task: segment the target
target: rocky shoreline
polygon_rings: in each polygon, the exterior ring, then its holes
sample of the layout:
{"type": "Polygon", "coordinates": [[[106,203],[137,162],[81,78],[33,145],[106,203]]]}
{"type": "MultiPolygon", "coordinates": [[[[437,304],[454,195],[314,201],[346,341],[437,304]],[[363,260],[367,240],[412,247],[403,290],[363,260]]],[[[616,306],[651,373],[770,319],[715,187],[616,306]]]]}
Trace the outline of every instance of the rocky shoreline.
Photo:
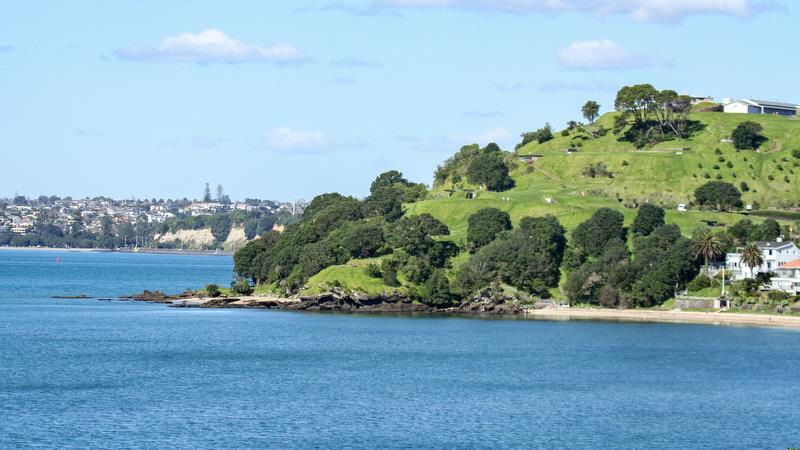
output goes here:
{"type": "Polygon", "coordinates": [[[145,291],[141,294],[121,297],[122,300],[165,304],[172,307],[195,308],[244,308],[275,309],[295,311],[341,312],[410,313],[467,314],[516,316],[525,314],[525,309],[519,302],[494,299],[479,296],[455,306],[447,307],[439,307],[422,304],[402,295],[390,294],[369,295],[357,292],[350,293],[336,289],[318,295],[287,298],[263,296],[221,297],[201,297],[192,292],[187,292],[177,295],[167,295],[158,291],[145,291]]]}
{"type": "Polygon", "coordinates": [[[356,292],[352,293],[335,289],[318,295],[288,298],[261,296],[221,297],[202,297],[190,291],[177,295],[167,295],[158,291],[145,291],[141,294],[118,298],[123,301],[134,301],[163,304],[178,308],[238,308],[317,312],[356,313],[439,314],[459,315],[480,317],[521,318],[557,321],[599,321],[700,324],[710,325],[800,328],[800,316],[735,312],[707,312],[672,310],[567,308],[548,307],[543,304],[523,304],[516,300],[494,296],[484,293],[452,307],[439,307],[422,304],[403,296],[390,294],[370,295],[356,292]]]}

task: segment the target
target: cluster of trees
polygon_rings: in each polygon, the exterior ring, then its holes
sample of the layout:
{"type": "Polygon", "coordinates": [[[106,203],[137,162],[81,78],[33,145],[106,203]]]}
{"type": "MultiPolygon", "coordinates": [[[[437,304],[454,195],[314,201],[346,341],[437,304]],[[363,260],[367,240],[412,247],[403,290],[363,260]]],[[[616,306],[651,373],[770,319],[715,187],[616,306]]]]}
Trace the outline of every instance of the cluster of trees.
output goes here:
{"type": "Polygon", "coordinates": [[[616,119],[614,130],[616,134],[623,133],[623,138],[631,142],[638,148],[677,137],[682,138],[687,137],[691,128],[688,118],[691,108],[691,97],[679,95],[673,90],[658,90],[649,84],[638,84],[631,86],[625,86],[618,91],[615,101],[615,109],[620,113],[616,119]]]}
{"type": "MultiPolygon", "coordinates": [[[[343,263],[353,258],[365,258],[382,255],[402,250],[410,257],[406,260],[393,262],[388,272],[399,270],[422,260],[431,267],[440,267],[448,251],[430,237],[448,233],[447,227],[429,216],[403,217],[402,203],[416,201],[425,194],[425,186],[407,181],[398,171],[390,171],[379,175],[372,184],[369,196],[363,201],[333,193],[320,195],[312,200],[300,221],[287,227],[284,233],[269,231],[240,249],[234,256],[234,270],[240,276],[256,283],[279,284],[289,291],[296,291],[310,277],[329,266],[343,263]]],[[[417,280],[426,281],[427,277],[418,275],[417,280]]],[[[390,272],[386,280],[393,282],[390,272]]]]}
{"type": "Polygon", "coordinates": [[[633,255],[628,251],[627,238],[621,213],[602,207],[587,221],[578,226],[574,232],[567,254],[566,265],[570,272],[565,285],[566,294],[572,302],[598,304],[609,307],[650,306],[661,303],[674,295],[675,291],[693,279],[698,271],[698,264],[692,250],[692,241],[681,236],[679,228],[673,225],[666,225],[663,220],[663,210],[657,207],[645,205],[639,211],[631,229],[633,233],[633,255]]]}
{"type": "Polygon", "coordinates": [[[547,122],[543,127],[531,132],[525,132],[521,134],[522,141],[515,146],[515,150],[520,148],[526,145],[531,142],[536,142],[540,144],[548,141],[553,139],[552,126],[547,122]]]}
{"type": "MultiPolygon", "coordinates": [[[[478,249],[468,262],[457,270],[454,290],[464,297],[490,287],[502,283],[526,292],[546,298],[550,296],[549,289],[557,287],[560,279],[560,269],[566,246],[565,231],[556,218],[552,216],[522,218],[518,227],[508,231],[497,232],[493,240],[478,249]]],[[[470,221],[470,228],[489,228],[482,233],[472,229],[468,231],[471,236],[487,236],[505,226],[505,220],[495,213],[479,212],[475,214],[485,217],[492,216],[494,220],[470,221]]]]}
{"type": "Polygon", "coordinates": [[[510,175],[507,160],[509,156],[505,153],[493,142],[482,148],[475,144],[462,147],[454,156],[446,160],[444,164],[438,167],[434,175],[434,185],[441,185],[447,182],[457,185],[465,180],[474,185],[484,186],[491,191],[503,191],[514,187],[514,182],[510,175]]]}

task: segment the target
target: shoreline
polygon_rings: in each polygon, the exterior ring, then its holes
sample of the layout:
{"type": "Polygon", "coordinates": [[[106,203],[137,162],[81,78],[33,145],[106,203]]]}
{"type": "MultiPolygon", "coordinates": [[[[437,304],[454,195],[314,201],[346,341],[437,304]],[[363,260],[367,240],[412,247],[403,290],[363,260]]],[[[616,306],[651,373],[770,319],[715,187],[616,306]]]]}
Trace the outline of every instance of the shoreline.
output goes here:
{"type": "Polygon", "coordinates": [[[679,323],[713,325],[796,328],[800,329],[800,316],[786,316],[774,314],[761,314],[730,312],[703,312],[672,310],[666,311],[626,309],[621,310],[603,309],[570,309],[552,309],[526,310],[525,316],[536,319],[559,321],[560,320],[580,320],[619,321],[649,323],[679,323]]]}
{"type": "Polygon", "coordinates": [[[48,247],[28,247],[0,246],[0,251],[11,251],[15,250],[20,251],[29,251],[81,253],[120,253],[143,254],[166,254],[189,255],[227,256],[232,256],[234,253],[223,251],[217,252],[213,250],[190,250],[168,249],[140,249],[137,251],[130,249],[112,249],[90,248],[70,248],[48,247]]]}
{"type": "Polygon", "coordinates": [[[493,304],[485,302],[465,303],[457,307],[438,308],[411,302],[401,298],[353,298],[332,294],[323,294],[315,297],[289,298],[263,296],[221,297],[213,298],[190,296],[158,297],[148,298],[140,296],[127,297],[123,300],[165,304],[170,307],[225,309],[269,309],[293,311],[374,314],[445,315],[467,317],[490,317],[500,319],[523,319],[557,321],[593,321],[691,324],[726,326],[744,326],[800,329],[800,316],[730,312],[712,312],[663,310],[564,308],[548,308],[538,309],[523,307],[514,303],[493,304]]]}

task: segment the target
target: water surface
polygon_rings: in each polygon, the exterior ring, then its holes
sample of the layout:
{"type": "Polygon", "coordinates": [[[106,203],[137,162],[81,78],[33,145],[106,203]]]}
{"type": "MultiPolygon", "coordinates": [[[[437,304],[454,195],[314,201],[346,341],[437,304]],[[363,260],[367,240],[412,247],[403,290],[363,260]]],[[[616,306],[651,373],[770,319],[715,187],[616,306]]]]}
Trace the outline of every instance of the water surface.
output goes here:
{"type": "Polygon", "coordinates": [[[232,278],[230,257],[0,251],[0,448],[44,447],[363,448],[389,447],[488,448],[781,448],[800,445],[800,333],[791,330],[693,325],[399,317],[292,313],[273,311],[180,309],[141,303],[49,299],[55,294],[85,294],[101,297],[133,293],[148,288],[174,292],[213,281],[224,285],[232,278]]]}

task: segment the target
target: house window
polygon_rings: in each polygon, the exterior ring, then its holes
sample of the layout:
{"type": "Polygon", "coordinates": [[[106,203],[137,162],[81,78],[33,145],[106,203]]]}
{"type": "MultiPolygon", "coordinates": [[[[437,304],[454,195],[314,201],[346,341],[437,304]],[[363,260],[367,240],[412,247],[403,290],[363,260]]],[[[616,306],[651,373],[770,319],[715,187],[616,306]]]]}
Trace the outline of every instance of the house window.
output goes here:
{"type": "Polygon", "coordinates": [[[773,251],[771,250],[769,250],[768,253],[768,255],[772,256],[773,255],[773,251]]]}
{"type": "Polygon", "coordinates": [[[772,268],[772,262],[767,262],[767,268],[770,269],[772,268]]]}

